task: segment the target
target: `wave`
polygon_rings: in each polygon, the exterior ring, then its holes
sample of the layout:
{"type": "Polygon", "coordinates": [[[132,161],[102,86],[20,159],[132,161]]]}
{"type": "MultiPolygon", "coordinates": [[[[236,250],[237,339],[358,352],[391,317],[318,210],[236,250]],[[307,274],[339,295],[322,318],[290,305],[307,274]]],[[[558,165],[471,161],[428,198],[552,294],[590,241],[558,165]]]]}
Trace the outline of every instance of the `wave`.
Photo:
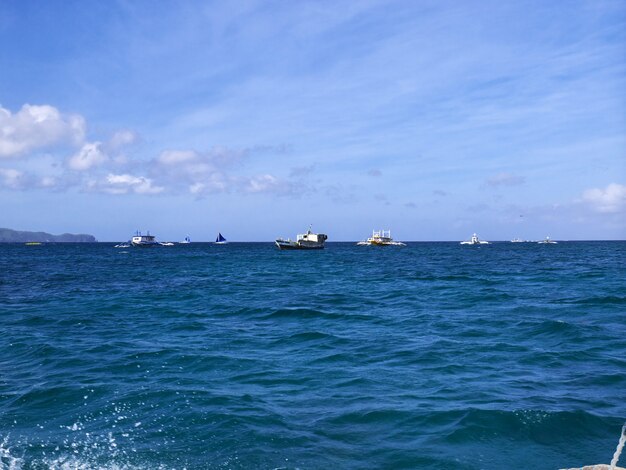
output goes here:
{"type": "Polygon", "coordinates": [[[592,439],[596,437],[619,436],[620,419],[603,417],[582,411],[561,411],[527,410],[506,411],[474,409],[450,412],[448,419],[455,424],[446,435],[445,439],[451,443],[473,442],[504,438],[513,439],[519,442],[526,440],[542,443],[558,441],[572,441],[578,439],[592,439]]]}
{"type": "Polygon", "coordinates": [[[626,305],[626,297],[616,296],[609,296],[601,296],[591,297],[572,301],[570,302],[576,304],[589,305],[626,305]]]}

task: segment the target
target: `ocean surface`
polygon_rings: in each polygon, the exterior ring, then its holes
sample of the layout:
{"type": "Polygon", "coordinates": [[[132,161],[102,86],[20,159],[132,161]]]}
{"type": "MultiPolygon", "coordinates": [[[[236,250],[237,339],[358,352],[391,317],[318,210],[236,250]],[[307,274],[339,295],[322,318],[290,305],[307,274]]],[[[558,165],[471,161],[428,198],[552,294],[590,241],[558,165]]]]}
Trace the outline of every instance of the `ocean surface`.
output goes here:
{"type": "Polygon", "coordinates": [[[0,469],[523,469],[556,469],[611,461],[626,414],[626,242],[562,242],[556,245],[498,243],[479,247],[447,243],[411,243],[404,247],[377,248],[330,242],[323,251],[280,252],[270,243],[193,244],[145,249],[117,249],[111,244],[0,245],[0,469]]]}

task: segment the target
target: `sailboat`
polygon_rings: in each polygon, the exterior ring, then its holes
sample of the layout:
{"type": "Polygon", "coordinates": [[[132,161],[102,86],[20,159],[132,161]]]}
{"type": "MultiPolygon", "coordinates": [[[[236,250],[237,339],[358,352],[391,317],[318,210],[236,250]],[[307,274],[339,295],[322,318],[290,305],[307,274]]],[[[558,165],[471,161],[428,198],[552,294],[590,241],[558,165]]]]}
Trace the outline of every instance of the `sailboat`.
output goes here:
{"type": "Polygon", "coordinates": [[[218,235],[215,241],[215,244],[226,244],[228,243],[226,239],[223,237],[221,233],[218,233],[218,235]]]}
{"type": "Polygon", "coordinates": [[[187,244],[191,243],[190,237],[188,236],[186,236],[184,240],[178,243],[183,244],[187,244]]]}

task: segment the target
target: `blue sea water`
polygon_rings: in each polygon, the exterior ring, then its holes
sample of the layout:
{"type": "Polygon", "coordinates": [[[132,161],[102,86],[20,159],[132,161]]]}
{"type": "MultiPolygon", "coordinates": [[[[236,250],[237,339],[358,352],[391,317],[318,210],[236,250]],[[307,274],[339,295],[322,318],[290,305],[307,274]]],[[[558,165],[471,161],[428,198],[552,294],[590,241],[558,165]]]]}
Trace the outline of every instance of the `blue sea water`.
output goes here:
{"type": "Polygon", "coordinates": [[[626,414],[626,242],[564,242],[554,245],[500,243],[478,247],[447,243],[412,243],[405,247],[374,248],[331,242],[324,251],[282,252],[269,243],[216,245],[198,243],[146,249],[115,249],[112,244],[0,245],[0,468],[26,469],[205,469],[379,469],[556,469],[610,461],[626,414]]]}

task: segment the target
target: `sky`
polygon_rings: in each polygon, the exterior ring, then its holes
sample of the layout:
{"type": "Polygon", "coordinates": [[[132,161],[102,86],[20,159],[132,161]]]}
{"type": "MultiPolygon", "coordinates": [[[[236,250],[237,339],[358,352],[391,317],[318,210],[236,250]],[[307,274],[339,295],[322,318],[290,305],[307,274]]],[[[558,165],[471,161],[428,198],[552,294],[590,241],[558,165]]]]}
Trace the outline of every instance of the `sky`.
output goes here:
{"type": "Polygon", "coordinates": [[[622,1],[372,1],[180,1],[4,0],[0,2],[0,228],[93,234],[100,241],[125,241],[137,230],[150,231],[160,240],[213,240],[219,231],[231,241],[269,241],[302,233],[310,226],[335,241],[365,240],[373,229],[391,229],[395,239],[409,241],[464,240],[476,232],[481,239],[626,239],[626,4],[622,1]]]}

